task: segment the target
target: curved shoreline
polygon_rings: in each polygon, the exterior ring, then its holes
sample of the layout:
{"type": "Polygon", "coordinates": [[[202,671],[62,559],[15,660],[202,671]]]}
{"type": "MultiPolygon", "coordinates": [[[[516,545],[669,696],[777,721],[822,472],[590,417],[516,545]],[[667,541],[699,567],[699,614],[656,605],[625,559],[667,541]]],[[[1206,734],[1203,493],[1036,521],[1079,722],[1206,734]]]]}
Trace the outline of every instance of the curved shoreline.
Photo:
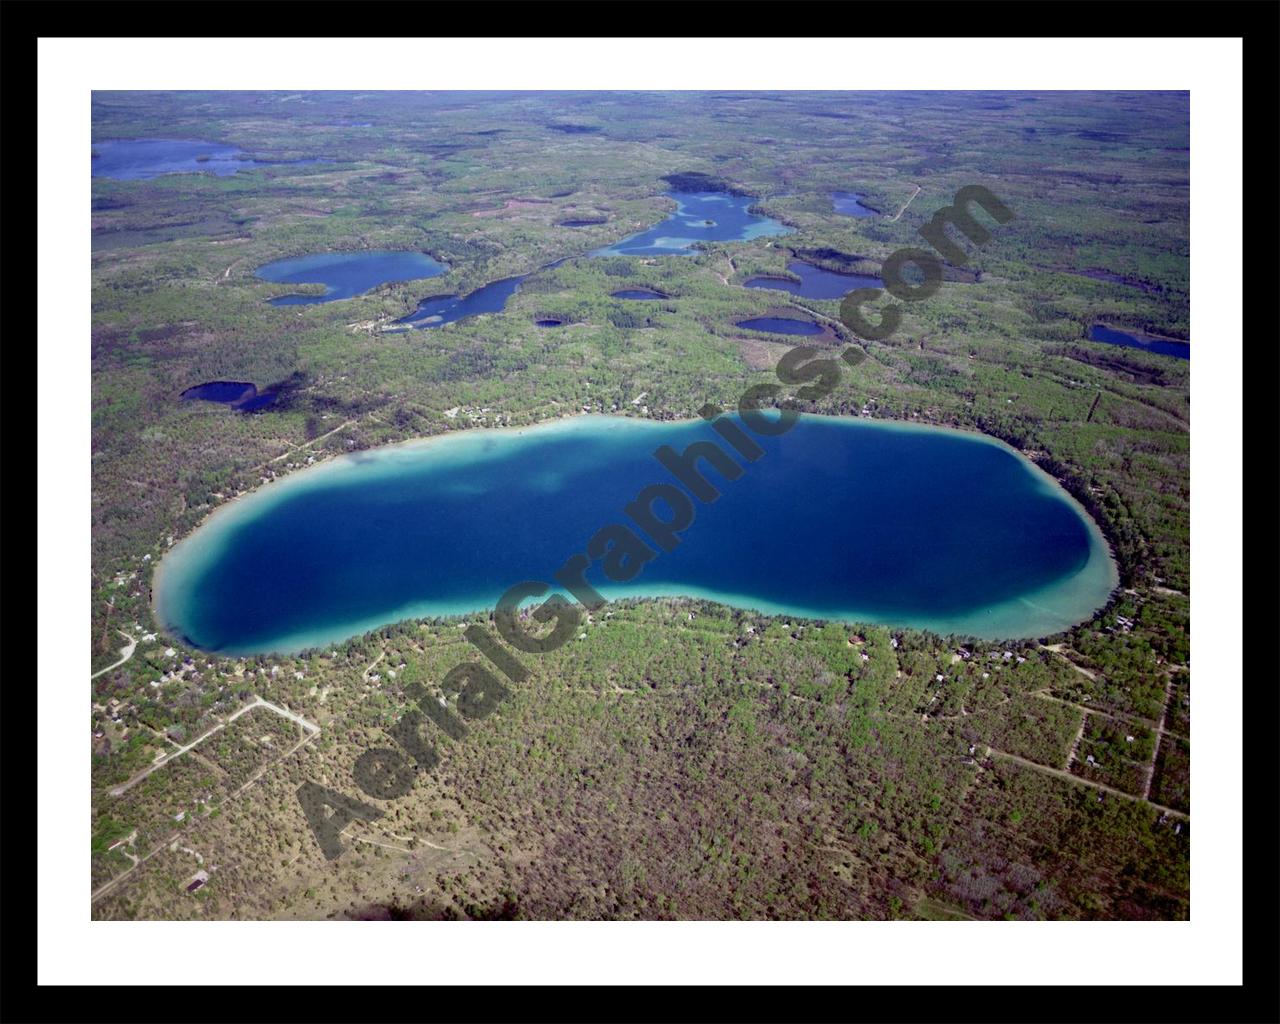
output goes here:
{"type": "MultiPolygon", "coordinates": [[[[1114,553],[1099,523],[1059,480],[1004,440],[972,429],[843,415],[801,414],[808,418],[855,427],[918,433],[948,433],[1003,449],[1031,470],[1043,488],[1068,504],[1087,528],[1090,549],[1081,567],[1070,575],[1019,597],[948,616],[921,616],[854,609],[809,609],[781,605],[753,595],[724,594],[691,585],[667,586],[660,584],[599,587],[609,599],[679,597],[708,600],[766,614],[924,629],[940,634],[963,634],[985,639],[1010,639],[1025,634],[1039,637],[1056,633],[1087,620],[1108,602],[1121,581],[1114,553]],[[1087,614],[1055,612],[1044,603],[1069,599],[1076,588],[1094,582],[1084,574],[1099,572],[1099,557],[1107,575],[1107,593],[1087,614]],[[1037,607],[1043,608],[1037,629],[1008,630],[998,625],[1037,607]]],[[[518,427],[471,428],[406,439],[359,452],[345,453],[263,484],[216,507],[158,559],[152,574],[149,605],[158,628],[197,649],[204,649],[183,636],[165,613],[160,595],[166,573],[194,558],[211,557],[209,546],[223,542],[235,511],[244,514],[241,498],[254,498],[255,513],[264,514],[299,488],[310,486],[319,478],[362,468],[372,458],[393,459],[400,453],[416,455],[428,447],[486,445],[496,436],[520,436],[535,429],[542,435],[591,427],[624,428],[642,424],[648,429],[679,428],[703,421],[699,418],[657,421],[643,417],[577,413],[518,427]]],[[[295,654],[304,649],[343,642],[373,629],[415,619],[464,617],[491,611],[492,601],[456,597],[448,601],[422,601],[357,622],[276,639],[271,653],[295,654]]]]}

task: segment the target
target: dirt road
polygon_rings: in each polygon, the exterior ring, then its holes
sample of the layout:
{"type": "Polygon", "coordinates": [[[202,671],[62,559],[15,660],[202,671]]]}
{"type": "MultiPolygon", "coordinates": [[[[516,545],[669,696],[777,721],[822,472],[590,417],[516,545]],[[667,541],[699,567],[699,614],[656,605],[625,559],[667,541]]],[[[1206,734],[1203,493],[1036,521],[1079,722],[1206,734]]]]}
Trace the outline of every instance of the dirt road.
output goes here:
{"type": "Polygon", "coordinates": [[[123,632],[118,630],[118,632],[128,640],[128,644],[120,649],[122,657],[114,663],[94,673],[90,677],[91,680],[127,662],[132,657],[138,643],[138,640],[123,632]]]}

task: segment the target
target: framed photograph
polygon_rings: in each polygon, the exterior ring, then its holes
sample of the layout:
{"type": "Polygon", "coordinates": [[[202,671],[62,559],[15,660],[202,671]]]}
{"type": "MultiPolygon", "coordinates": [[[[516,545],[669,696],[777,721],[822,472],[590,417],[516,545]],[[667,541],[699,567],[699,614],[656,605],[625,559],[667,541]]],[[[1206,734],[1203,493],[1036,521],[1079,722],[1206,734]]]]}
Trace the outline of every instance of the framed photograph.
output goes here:
{"type": "Polygon", "coordinates": [[[1191,35],[1149,34],[1130,4],[1071,39],[1007,4],[928,10],[917,37],[878,14],[861,34],[646,37],[557,35],[540,24],[492,37],[443,36],[409,21],[403,36],[153,36],[136,9],[70,36],[45,7],[6,36],[7,122],[35,76],[35,159],[9,179],[9,213],[36,221],[36,327],[31,371],[8,374],[13,444],[36,438],[34,687],[8,674],[9,724],[35,734],[37,775],[4,774],[32,802],[35,942],[26,979],[45,1014],[71,1014],[73,994],[125,985],[279,986],[277,1015],[324,1019],[365,986],[425,986],[460,1014],[479,986],[520,998],[491,1014],[574,1016],[549,986],[651,986],[620,1018],[666,1014],[656,986],[720,986],[715,1015],[787,1017],[796,986],[859,986],[884,1016],[910,1001],[926,1019],[1275,1019],[1274,960],[1275,744],[1274,667],[1244,668],[1274,626],[1274,580],[1256,606],[1243,602],[1245,565],[1274,571],[1275,503],[1259,495],[1257,539],[1243,529],[1245,471],[1276,483],[1274,411],[1274,325],[1255,324],[1246,375],[1243,281],[1275,289],[1274,238],[1245,260],[1244,236],[1275,230],[1275,7],[1196,3],[1191,35]],[[1008,998],[1006,986],[1074,988],[1077,996],[1008,998]]]}

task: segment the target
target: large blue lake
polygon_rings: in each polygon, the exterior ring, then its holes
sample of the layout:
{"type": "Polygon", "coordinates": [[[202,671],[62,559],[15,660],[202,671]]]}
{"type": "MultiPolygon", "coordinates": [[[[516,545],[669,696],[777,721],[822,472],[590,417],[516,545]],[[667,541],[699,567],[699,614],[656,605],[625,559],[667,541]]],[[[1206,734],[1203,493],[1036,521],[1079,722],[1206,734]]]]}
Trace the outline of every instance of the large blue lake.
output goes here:
{"type": "MultiPolygon", "coordinates": [[[[629,522],[622,510],[648,484],[675,482],[653,451],[719,437],[705,422],[659,423],[640,419],[582,416],[526,429],[467,431],[346,456],[284,478],[222,508],[165,556],[153,582],[156,614],[166,628],[205,649],[232,654],[288,652],[334,642],[401,619],[489,610],[507,588],[528,578],[552,582],[555,571],[606,524],[629,522]]],[[[806,416],[779,438],[755,438],[766,453],[733,482],[705,474],[722,491],[719,501],[701,505],[674,552],[657,554],[630,583],[609,584],[595,564],[586,576],[607,597],[670,595],[702,596],[765,612],[929,628],[994,638],[1039,637],[1082,621],[1106,601],[1118,577],[1097,526],[1049,477],[1007,446],[971,433],[853,419],[806,416]]]]}
{"type": "Polygon", "coordinates": [[[299,284],[322,283],[327,289],[322,295],[286,295],[268,300],[273,305],[303,305],[329,302],[355,297],[385,283],[434,277],[446,271],[446,267],[423,253],[406,251],[370,251],[317,254],[277,261],[259,268],[255,273],[261,279],[275,283],[299,284]]]}
{"type": "Polygon", "coordinates": [[[789,233],[790,229],[773,219],[749,213],[748,208],[756,199],[719,192],[673,192],[665,193],[677,202],[677,211],[652,228],[595,251],[591,255],[655,255],[688,254],[696,243],[707,241],[737,241],[789,233]]]}
{"type": "Polygon", "coordinates": [[[828,299],[841,298],[854,288],[883,288],[883,282],[875,276],[831,272],[799,260],[790,260],[787,265],[788,271],[797,276],[799,281],[767,276],[753,277],[744,282],[744,287],[781,290],[804,297],[828,299]]]}
{"type": "Polygon", "coordinates": [[[108,140],[92,144],[91,176],[119,179],[146,179],[169,173],[187,173],[206,172],[221,176],[228,176],[242,169],[289,164],[293,166],[325,162],[317,159],[289,161],[258,161],[241,158],[242,151],[231,145],[201,140],[163,139],[108,140]]]}

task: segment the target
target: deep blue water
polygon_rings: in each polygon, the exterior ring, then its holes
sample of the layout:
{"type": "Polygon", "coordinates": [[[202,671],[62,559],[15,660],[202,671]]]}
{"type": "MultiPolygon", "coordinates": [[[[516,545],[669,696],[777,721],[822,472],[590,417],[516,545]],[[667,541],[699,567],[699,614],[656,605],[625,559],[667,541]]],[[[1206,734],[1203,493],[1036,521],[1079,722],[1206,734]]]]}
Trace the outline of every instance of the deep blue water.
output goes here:
{"type": "Polygon", "coordinates": [[[678,211],[653,227],[596,251],[591,255],[651,255],[690,254],[694,244],[703,241],[747,240],[758,237],[785,234],[791,230],[773,219],[748,213],[747,209],[755,200],[750,197],[737,196],[719,192],[673,192],[665,193],[678,203],[678,211]]]}
{"type": "Polygon", "coordinates": [[[863,205],[860,200],[864,197],[860,194],[847,192],[832,192],[833,211],[847,216],[860,217],[867,217],[876,216],[879,212],[863,205]]]}
{"type": "Polygon", "coordinates": [[[318,283],[326,286],[327,290],[323,295],[288,295],[268,300],[273,305],[307,305],[352,298],[384,283],[434,277],[444,272],[446,267],[422,253],[405,251],[370,251],[318,254],[276,261],[259,268],[255,273],[259,278],[275,283],[301,284],[318,283]]]}
{"type": "Polygon", "coordinates": [[[527,275],[522,275],[492,282],[464,296],[452,295],[434,296],[423,299],[413,313],[397,321],[417,329],[435,328],[470,316],[501,311],[527,275]]]}
{"type": "Polygon", "coordinates": [[[256,386],[250,382],[224,381],[213,381],[188,388],[181,393],[180,398],[187,400],[201,400],[228,404],[232,404],[256,394],[256,386]]]}
{"type": "Polygon", "coordinates": [[[271,166],[282,164],[301,165],[325,162],[317,159],[290,161],[259,161],[235,158],[242,152],[236,146],[199,140],[142,139],[138,140],[114,140],[96,143],[91,148],[98,156],[91,158],[92,176],[120,179],[146,179],[169,173],[209,172],[219,176],[231,175],[242,169],[271,166]],[[210,157],[204,161],[197,159],[203,156],[210,157]]]}
{"type": "MultiPolygon", "coordinates": [[[[630,523],[622,508],[649,484],[676,482],[652,454],[662,444],[677,448],[719,437],[706,422],[663,423],[618,417],[577,417],[518,431],[473,431],[347,456],[271,484],[224,508],[164,557],[154,583],[156,614],[168,629],[202,648],[235,654],[288,651],[330,643],[404,618],[488,610],[508,587],[530,578],[551,583],[556,570],[607,523],[630,523]]],[[[924,627],[993,637],[1042,636],[1078,622],[1104,603],[1117,578],[1099,531],[1051,480],[1014,451],[976,434],[806,415],[782,438],[755,437],[766,453],[732,482],[704,472],[722,495],[710,504],[694,501],[696,516],[673,553],[659,552],[631,582],[610,584],[595,564],[586,579],[609,597],[679,594],[705,596],[761,611],[924,627]]]]}
{"type": "Polygon", "coordinates": [[[805,336],[822,334],[826,329],[814,321],[791,318],[773,317],[768,316],[738,321],[735,326],[756,330],[789,335],[801,335],[805,336]]]}
{"type": "Polygon", "coordinates": [[[1186,343],[1148,337],[1142,334],[1124,332],[1099,324],[1095,324],[1089,329],[1089,340],[1125,347],[1136,348],[1155,353],[1186,360],[1190,358],[1190,344],[1186,343]]]}
{"type": "Polygon", "coordinates": [[[882,288],[883,284],[878,277],[866,275],[835,273],[798,260],[790,260],[787,266],[789,271],[802,279],[798,282],[765,276],[752,277],[744,283],[744,287],[782,290],[802,297],[829,299],[840,298],[855,288],[882,288]]]}
{"type": "Polygon", "coordinates": [[[646,289],[624,289],[610,293],[611,297],[620,299],[637,300],[653,300],[664,299],[669,297],[660,293],[646,289]]]}
{"type": "Polygon", "coordinates": [[[278,390],[269,388],[261,393],[252,382],[222,381],[211,381],[185,389],[179,397],[183,400],[197,400],[214,402],[229,405],[240,411],[253,411],[274,404],[278,396],[278,390]]]}

